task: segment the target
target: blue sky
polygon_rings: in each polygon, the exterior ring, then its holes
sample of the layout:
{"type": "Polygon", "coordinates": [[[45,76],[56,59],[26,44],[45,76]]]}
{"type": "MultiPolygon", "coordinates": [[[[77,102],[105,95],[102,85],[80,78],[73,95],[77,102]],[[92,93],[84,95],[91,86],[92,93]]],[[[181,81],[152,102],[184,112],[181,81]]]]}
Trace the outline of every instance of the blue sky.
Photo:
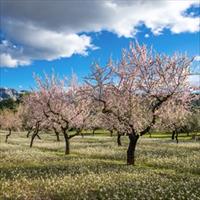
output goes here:
{"type": "MultiPolygon", "coordinates": [[[[121,48],[127,48],[130,41],[136,40],[140,43],[148,46],[152,46],[157,52],[164,53],[171,55],[175,52],[186,53],[191,57],[197,57],[193,64],[196,68],[196,72],[200,72],[199,64],[200,60],[199,6],[198,1],[163,1],[157,5],[140,1],[121,1],[109,0],[107,1],[99,1],[95,3],[90,3],[93,1],[86,1],[87,5],[81,6],[79,1],[71,5],[69,0],[58,6],[41,4],[37,1],[32,5],[27,4],[19,5],[25,1],[15,1],[19,4],[11,4],[1,1],[2,7],[1,39],[0,82],[0,87],[5,87],[14,88],[18,90],[25,89],[29,89],[35,85],[33,77],[33,73],[41,75],[44,73],[52,73],[52,69],[61,76],[70,76],[72,72],[76,73],[81,81],[89,73],[92,62],[98,61],[100,64],[105,65],[110,56],[116,60],[120,60],[121,48]],[[71,9],[76,14],[73,19],[63,11],[62,14],[62,7],[71,9]],[[38,11],[44,7],[47,9],[46,14],[42,13],[35,16],[35,10],[38,11]],[[147,16],[140,14],[145,10],[148,14],[147,16]],[[32,10],[32,13],[25,12],[28,8],[32,10]],[[52,17],[52,11],[56,13],[52,17]],[[61,16],[57,18],[59,12],[61,16]],[[50,15],[53,19],[48,19],[50,15]],[[135,12],[132,12],[135,8],[135,12]]],[[[199,77],[195,75],[191,80],[198,84],[199,77]]]]}

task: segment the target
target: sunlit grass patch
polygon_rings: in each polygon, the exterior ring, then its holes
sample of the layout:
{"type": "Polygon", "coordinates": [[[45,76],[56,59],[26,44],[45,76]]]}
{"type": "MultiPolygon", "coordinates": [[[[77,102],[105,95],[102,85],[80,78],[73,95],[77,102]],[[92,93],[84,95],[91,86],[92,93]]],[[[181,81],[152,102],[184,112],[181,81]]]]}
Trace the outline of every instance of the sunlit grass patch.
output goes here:
{"type": "MultiPolygon", "coordinates": [[[[200,150],[200,143],[192,141],[182,141],[178,144],[168,139],[140,138],[136,151],[136,166],[126,166],[126,153],[128,142],[127,136],[122,137],[122,147],[118,147],[116,143],[116,137],[104,136],[82,136],[75,137],[70,141],[71,151],[70,155],[64,155],[64,142],[62,136],[60,142],[55,142],[55,135],[51,134],[42,134],[42,140],[35,140],[33,148],[29,148],[30,138],[26,138],[25,133],[20,133],[12,136],[7,145],[2,139],[0,145],[0,189],[0,199],[22,199],[30,200],[61,199],[72,200],[76,199],[101,200],[108,199],[112,200],[131,199],[190,199],[194,200],[199,199],[200,193],[200,189],[199,185],[200,179],[200,158],[199,154],[200,150]]],[[[1,139],[4,137],[5,133],[0,134],[1,139]]]]}

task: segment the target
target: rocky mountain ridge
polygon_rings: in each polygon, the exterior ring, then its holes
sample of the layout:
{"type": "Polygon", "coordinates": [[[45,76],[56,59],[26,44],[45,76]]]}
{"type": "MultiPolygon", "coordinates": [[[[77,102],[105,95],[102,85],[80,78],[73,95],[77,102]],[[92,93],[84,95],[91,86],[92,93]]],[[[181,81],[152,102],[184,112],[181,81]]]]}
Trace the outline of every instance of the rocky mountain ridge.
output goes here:
{"type": "Polygon", "coordinates": [[[23,90],[17,91],[17,90],[10,88],[6,88],[0,87],[0,101],[7,99],[11,99],[10,98],[14,100],[17,100],[20,96],[21,95],[28,92],[29,91],[23,90]]]}

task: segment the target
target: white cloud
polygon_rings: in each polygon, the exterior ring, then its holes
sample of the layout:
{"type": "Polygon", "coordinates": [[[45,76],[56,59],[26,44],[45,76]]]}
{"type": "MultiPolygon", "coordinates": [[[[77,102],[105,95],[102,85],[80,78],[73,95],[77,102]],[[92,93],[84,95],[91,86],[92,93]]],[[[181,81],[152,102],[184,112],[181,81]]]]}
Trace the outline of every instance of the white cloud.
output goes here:
{"type": "Polygon", "coordinates": [[[14,67],[18,66],[17,65],[17,60],[13,59],[9,54],[2,53],[4,54],[0,54],[0,62],[1,66],[14,67]]]}
{"type": "Polygon", "coordinates": [[[87,55],[87,49],[96,49],[91,43],[91,38],[83,34],[82,35],[74,34],[66,34],[48,30],[19,22],[14,22],[10,21],[3,25],[7,35],[11,40],[16,41],[19,47],[17,47],[10,42],[4,40],[0,46],[2,52],[4,51],[10,52],[2,55],[3,60],[1,64],[3,66],[14,67],[18,65],[24,65],[29,64],[33,60],[42,60],[42,59],[50,61],[56,59],[64,57],[69,57],[74,54],[87,55]],[[26,62],[22,60],[26,59],[26,62]]]}
{"type": "Polygon", "coordinates": [[[196,56],[195,56],[194,60],[196,61],[200,61],[200,55],[196,56]]]}
{"type": "Polygon", "coordinates": [[[196,87],[200,87],[200,75],[190,75],[189,77],[189,81],[192,86],[196,87]]]}
{"type": "Polygon", "coordinates": [[[12,67],[10,68],[14,67],[26,65],[29,65],[30,63],[30,62],[26,60],[22,60],[14,58],[12,58],[10,54],[2,53],[0,55],[0,68],[1,66],[12,67]]]}
{"type": "MultiPolygon", "coordinates": [[[[156,35],[162,34],[164,28],[170,29],[172,33],[191,32],[195,32],[199,31],[199,17],[194,17],[191,13],[185,16],[184,12],[193,5],[198,5],[198,0],[168,1],[169,0],[155,1],[157,2],[140,0],[136,1],[128,0],[112,0],[90,1],[85,1],[80,4],[80,1],[25,1],[18,0],[14,1],[3,1],[1,4],[2,8],[1,11],[2,31],[5,35],[12,45],[12,50],[9,50],[9,54],[13,60],[19,57],[29,61],[41,59],[48,60],[57,59],[63,57],[69,57],[75,54],[87,55],[89,49],[94,49],[91,38],[85,34],[79,33],[98,32],[105,30],[115,33],[120,37],[134,37],[138,30],[140,25],[143,24],[148,28],[156,35]]],[[[4,44],[4,51],[0,50],[4,53],[8,53],[4,44]]]]}
{"type": "Polygon", "coordinates": [[[20,23],[9,21],[9,23],[5,23],[4,30],[6,30],[7,36],[13,40],[17,41],[18,44],[23,45],[25,53],[30,53],[34,57],[41,59],[52,60],[56,58],[63,57],[70,57],[71,55],[76,53],[84,55],[87,54],[87,48],[92,48],[91,42],[91,38],[85,35],[69,34],[60,33],[55,31],[48,30],[28,24],[20,23]]]}

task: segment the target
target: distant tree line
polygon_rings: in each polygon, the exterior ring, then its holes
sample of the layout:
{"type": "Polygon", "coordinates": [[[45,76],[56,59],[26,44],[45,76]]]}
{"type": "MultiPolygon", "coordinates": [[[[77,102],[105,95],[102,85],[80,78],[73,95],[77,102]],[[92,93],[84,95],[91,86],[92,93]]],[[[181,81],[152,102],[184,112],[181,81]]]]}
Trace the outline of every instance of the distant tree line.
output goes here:
{"type": "Polygon", "coordinates": [[[14,111],[15,110],[16,110],[20,103],[21,105],[23,98],[23,97],[30,94],[30,92],[26,92],[28,93],[20,94],[19,96],[15,101],[13,98],[9,98],[1,100],[0,103],[0,111],[4,110],[5,109],[9,109],[14,111]]]}

